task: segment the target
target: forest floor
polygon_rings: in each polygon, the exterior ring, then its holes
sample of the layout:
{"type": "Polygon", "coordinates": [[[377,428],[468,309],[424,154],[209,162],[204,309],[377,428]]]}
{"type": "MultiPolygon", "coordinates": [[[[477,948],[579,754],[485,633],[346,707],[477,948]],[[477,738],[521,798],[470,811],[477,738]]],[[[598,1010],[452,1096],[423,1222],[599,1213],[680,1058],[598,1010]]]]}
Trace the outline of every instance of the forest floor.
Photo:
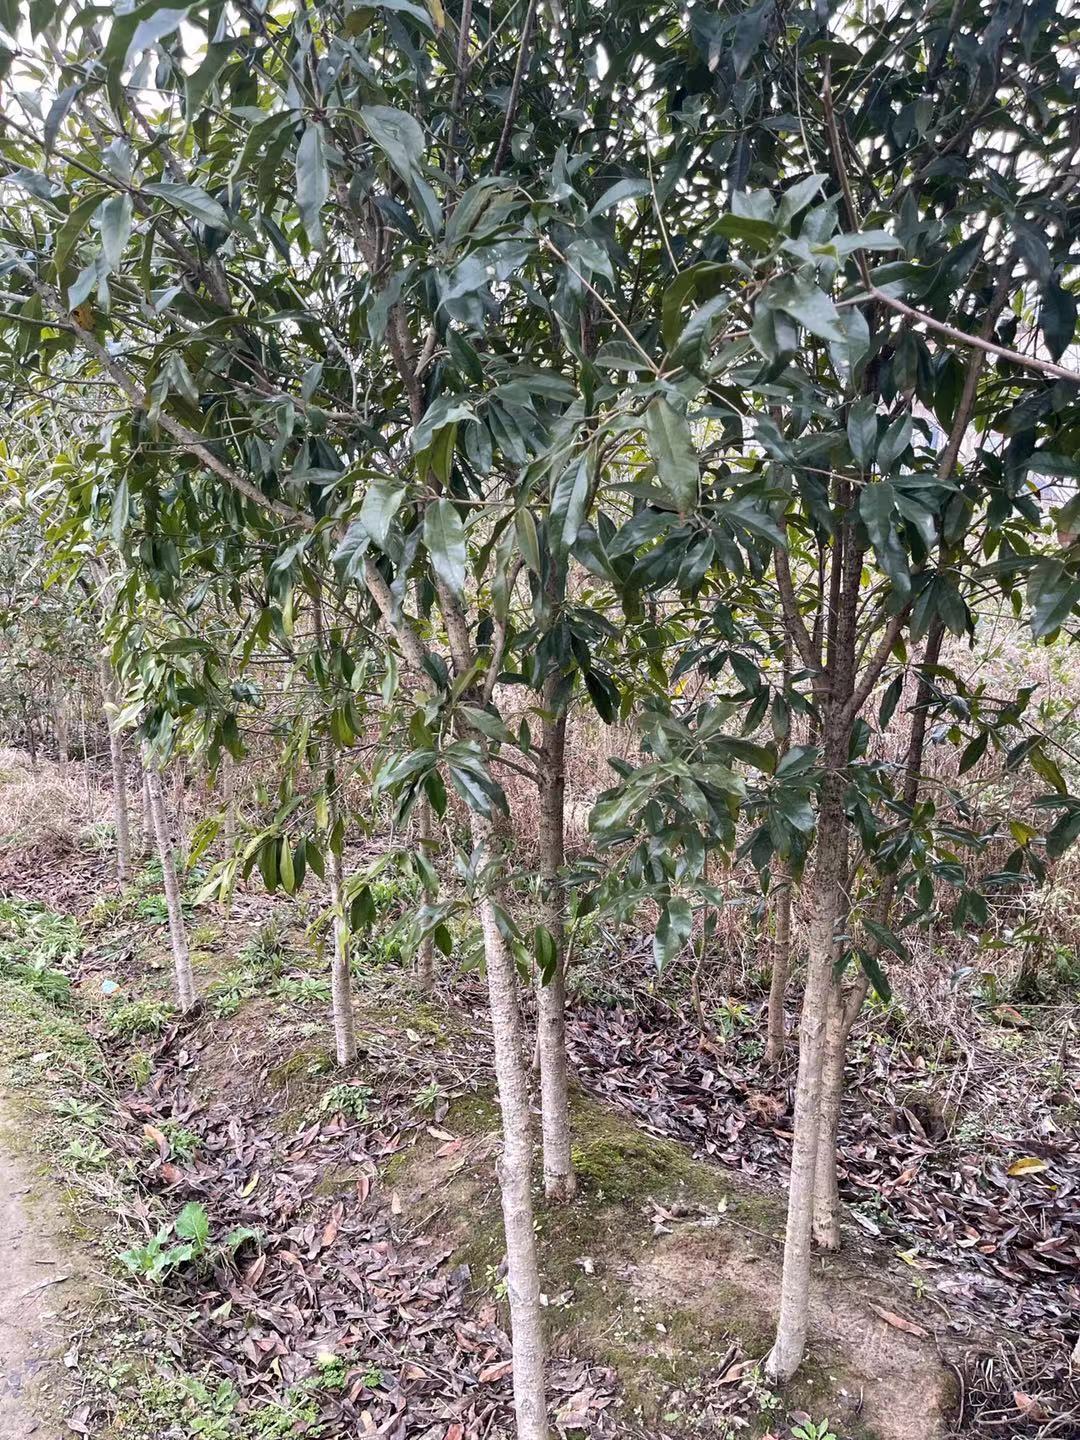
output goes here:
{"type": "MultiPolygon", "coordinates": [[[[345,1074],[332,1064],[326,967],[314,937],[319,904],[240,892],[230,908],[191,905],[189,924],[203,1007],[181,1022],[172,1011],[164,910],[152,865],[121,893],[92,834],[83,845],[51,839],[0,853],[0,1072],[8,1098],[6,1243],[5,1316],[54,1259],[72,1282],[36,1290],[0,1360],[0,1434],[45,1440],[76,1434],[110,1440],[338,1440],[359,1435],[455,1440],[510,1434],[510,1372],[494,1158],[498,1131],[479,979],[448,975],[436,998],[421,1004],[390,945],[373,945],[357,961],[359,1061],[345,1074]]],[[[563,1436],[777,1437],[828,1419],[838,1440],[944,1440],[950,1436],[1080,1436],[1080,1378],[1068,1373],[1080,1301],[1080,1160],[1075,1006],[982,1006],[963,1029],[920,1025],[898,1007],[871,1009],[856,1034],[841,1147],[846,1250],[815,1265],[810,1359],[795,1384],[778,1395],[761,1378],[777,1296],[793,1075],[762,1066],[760,995],[733,998],[703,990],[677,971],[658,988],[643,941],[595,933],[580,953],[571,1022],[578,1197],[568,1209],[539,1208],[538,1229],[552,1345],[552,1417],[563,1436]]],[[[410,899],[387,881],[377,898],[387,920],[410,899]]]]}

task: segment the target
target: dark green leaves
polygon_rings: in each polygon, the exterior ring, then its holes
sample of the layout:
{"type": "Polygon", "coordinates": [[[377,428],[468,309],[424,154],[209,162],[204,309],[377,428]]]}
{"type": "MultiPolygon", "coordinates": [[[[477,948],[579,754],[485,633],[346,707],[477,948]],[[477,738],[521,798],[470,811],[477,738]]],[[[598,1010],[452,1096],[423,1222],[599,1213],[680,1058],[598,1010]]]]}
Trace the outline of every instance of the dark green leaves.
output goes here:
{"type": "Polygon", "coordinates": [[[296,170],[297,200],[303,225],[313,249],[320,251],[325,248],[326,240],[320,213],[329,193],[329,174],[325,151],[325,141],[321,125],[313,122],[307,125],[297,149],[296,170]]]}
{"type": "Polygon", "coordinates": [[[689,939],[692,931],[692,911],[688,901],[680,897],[672,897],[665,905],[658,920],[653,942],[654,960],[659,971],[681,952],[689,939]]]}
{"type": "Polygon", "coordinates": [[[208,226],[228,231],[231,227],[230,217],[222,205],[199,186],[176,182],[158,182],[143,185],[144,193],[159,197],[192,218],[208,226]]]}
{"type": "Polygon", "coordinates": [[[424,541],[437,577],[443,582],[454,596],[460,597],[464,590],[466,570],[466,546],[464,526],[455,506],[449,499],[441,498],[427,505],[424,516],[424,541]]]}
{"type": "Polygon", "coordinates": [[[762,303],[767,303],[769,307],[785,312],[811,333],[830,341],[845,343],[848,337],[840,322],[837,310],[831,299],[818,287],[802,276],[789,275],[772,284],[762,297],[762,303]]]}
{"type": "Polygon", "coordinates": [[[849,444],[853,458],[863,471],[869,470],[874,460],[877,448],[878,425],[876,403],[869,397],[862,397],[850,407],[847,422],[847,432],[849,444]]]}
{"type": "Polygon", "coordinates": [[[689,512],[696,502],[699,482],[699,461],[687,418],[662,396],[651,401],[646,413],[646,434],[650,453],[654,461],[658,477],[673,506],[681,515],[689,512]]]}
{"type": "Polygon", "coordinates": [[[1076,608],[1080,598],[1080,580],[1073,578],[1063,561],[1055,558],[1045,558],[1036,565],[1029,576],[1027,597],[1031,612],[1032,635],[1037,639],[1053,634],[1076,608]]]}
{"type": "Polygon", "coordinates": [[[886,480],[865,485],[860,497],[859,514],[865,526],[879,564],[891,580],[897,605],[905,604],[911,593],[911,581],[907,556],[902,545],[896,521],[895,495],[891,484],[886,480]]]}

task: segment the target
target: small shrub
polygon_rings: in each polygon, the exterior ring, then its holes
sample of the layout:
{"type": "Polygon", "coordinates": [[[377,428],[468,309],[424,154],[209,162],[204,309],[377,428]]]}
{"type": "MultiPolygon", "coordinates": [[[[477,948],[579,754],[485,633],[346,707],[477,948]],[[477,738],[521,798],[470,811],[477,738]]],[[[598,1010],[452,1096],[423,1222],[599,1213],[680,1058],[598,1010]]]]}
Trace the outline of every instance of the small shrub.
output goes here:
{"type": "Polygon", "coordinates": [[[236,1227],[227,1234],[220,1245],[212,1246],[210,1242],[210,1221],[205,1207],[201,1202],[193,1201],[185,1205],[174,1221],[165,1222],[148,1241],[121,1252],[119,1258],[130,1273],[154,1283],[161,1283],[177,1269],[190,1263],[231,1257],[246,1241],[259,1241],[259,1233],[249,1227],[236,1227]]]}
{"type": "Polygon", "coordinates": [[[149,999],[121,1003],[114,1006],[106,1017],[105,1027],[106,1033],[110,1038],[132,1040],[141,1035],[160,1035],[174,1015],[176,1008],[164,1002],[149,999]]]}
{"type": "Polygon", "coordinates": [[[320,1099],[316,1108],[317,1114],[323,1116],[330,1114],[340,1113],[364,1124],[372,1118],[371,1102],[373,1098],[373,1093],[369,1086],[350,1084],[346,1082],[332,1086],[320,1099]]]}

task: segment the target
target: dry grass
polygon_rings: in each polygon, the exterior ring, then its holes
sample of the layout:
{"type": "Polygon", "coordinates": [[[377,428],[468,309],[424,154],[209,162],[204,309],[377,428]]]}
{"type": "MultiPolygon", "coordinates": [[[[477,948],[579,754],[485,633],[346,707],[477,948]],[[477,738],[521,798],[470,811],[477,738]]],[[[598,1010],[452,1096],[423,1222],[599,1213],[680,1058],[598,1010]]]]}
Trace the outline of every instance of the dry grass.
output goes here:
{"type": "Polygon", "coordinates": [[[34,768],[24,752],[5,748],[0,750],[0,850],[34,850],[44,847],[55,850],[75,849],[90,825],[90,810],[99,821],[111,815],[111,798],[92,784],[88,793],[81,765],[65,774],[55,762],[40,760],[34,768]]]}

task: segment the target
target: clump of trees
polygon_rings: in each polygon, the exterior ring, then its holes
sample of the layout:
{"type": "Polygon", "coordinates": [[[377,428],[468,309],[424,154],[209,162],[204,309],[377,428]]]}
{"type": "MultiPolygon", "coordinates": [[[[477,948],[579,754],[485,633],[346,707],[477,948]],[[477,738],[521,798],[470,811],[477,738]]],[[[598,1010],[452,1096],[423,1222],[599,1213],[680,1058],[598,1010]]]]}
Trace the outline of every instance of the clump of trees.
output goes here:
{"type": "MultiPolygon", "coordinates": [[[[1004,601],[1046,640],[1074,624],[1080,581],[1070,480],[1076,473],[1075,129],[1066,16],[1053,6],[900,3],[883,12],[776,5],[502,7],[152,4],[89,14],[61,0],[7,25],[0,132],[0,379],[13,425],[6,464],[11,510],[43,527],[55,581],[90,606],[119,792],[125,734],[138,733],[167,886],[171,849],[158,772],[184,751],[220,780],[221,891],[241,872],[293,893],[311,872],[329,885],[337,1059],[355,1055],[349,980],[351,937],[372,918],[367,876],[345,872],[353,775],[415,830],[411,859],[425,895],[413,925],[421,986],[429,988],[460,893],[479,916],[504,1140],[500,1164],[519,1436],[548,1433],[521,971],[536,982],[545,1201],[573,1196],[565,1032],[566,936],[590,908],[640,918],[653,906],[657,963],[709,938],[714,855],[747,862],[773,910],[771,1057],[782,1059],[793,896],[808,916],[788,1228],[771,1374],[790,1378],[804,1354],[812,1243],[839,1245],[835,1144],[847,1036],[871,985],[883,998],[907,929],[940,914],[977,933],[994,890],[1035,880],[1080,830],[1080,808],[1025,695],[970,690],[941,659],[946,636],[976,640],[980,613],[1004,601]],[[596,861],[569,867],[563,850],[567,721],[576,706],[639,726],[645,761],[620,765],[593,812],[596,861]],[[988,755],[1046,787],[1000,871],[984,873],[979,859],[1007,822],[922,781],[930,727],[964,770],[988,755]],[[281,778],[272,817],[237,826],[227,778],[258,732],[273,665],[281,778]],[[523,867],[522,814],[507,803],[507,776],[527,786],[540,829],[536,866],[523,867]],[[436,836],[453,794],[466,817],[455,892],[436,836]],[[882,759],[881,739],[905,731],[901,763],[882,759]]],[[[180,1004],[195,1002],[178,904],[172,934],[180,1004]]]]}

